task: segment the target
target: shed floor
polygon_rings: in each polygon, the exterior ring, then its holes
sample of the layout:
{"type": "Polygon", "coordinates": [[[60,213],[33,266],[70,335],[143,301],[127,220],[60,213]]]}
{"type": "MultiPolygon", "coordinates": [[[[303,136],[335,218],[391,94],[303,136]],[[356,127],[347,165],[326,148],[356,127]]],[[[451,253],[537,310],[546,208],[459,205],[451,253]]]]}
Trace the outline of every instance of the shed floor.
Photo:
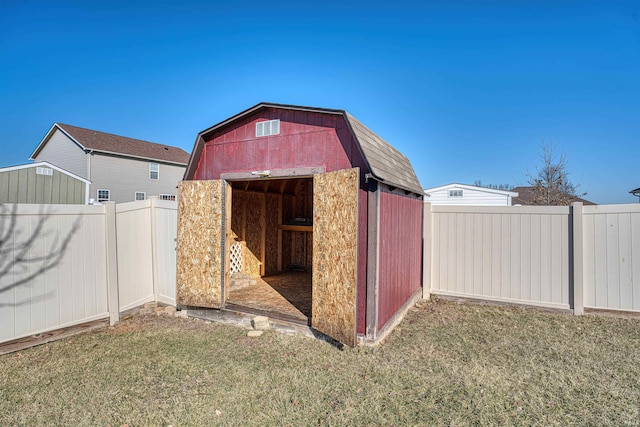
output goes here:
{"type": "Polygon", "coordinates": [[[236,306],[251,308],[276,315],[280,314],[306,321],[312,316],[312,281],[310,272],[284,272],[276,275],[255,278],[255,283],[238,289],[231,289],[227,302],[236,306]]]}

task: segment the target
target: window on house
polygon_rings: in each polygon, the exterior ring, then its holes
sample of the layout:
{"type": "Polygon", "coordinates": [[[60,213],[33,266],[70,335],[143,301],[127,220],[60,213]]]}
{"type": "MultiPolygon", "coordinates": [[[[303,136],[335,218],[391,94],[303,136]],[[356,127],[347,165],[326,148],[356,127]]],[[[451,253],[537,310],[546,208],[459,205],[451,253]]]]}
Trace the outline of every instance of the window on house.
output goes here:
{"type": "Polygon", "coordinates": [[[150,163],[149,166],[149,178],[152,179],[156,180],[159,179],[159,164],[157,163],[150,163]]]}
{"type": "Polygon", "coordinates": [[[146,193],[144,192],[135,192],[135,199],[133,199],[137,201],[144,200],[145,200],[146,196],[146,193]]]}
{"type": "Polygon", "coordinates": [[[274,135],[280,134],[280,119],[265,121],[256,123],[256,137],[274,135]]]}
{"type": "Polygon", "coordinates": [[[164,200],[175,201],[176,199],[176,195],[168,194],[160,194],[159,196],[159,200],[164,200]]]}
{"type": "Polygon", "coordinates": [[[449,197],[463,197],[463,190],[450,190],[449,193],[449,197]]]}
{"type": "Polygon", "coordinates": [[[104,189],[98,189],[97,192],[97,201],[100,202],[106,202],[110,200],[110,190],[104,189]]]}

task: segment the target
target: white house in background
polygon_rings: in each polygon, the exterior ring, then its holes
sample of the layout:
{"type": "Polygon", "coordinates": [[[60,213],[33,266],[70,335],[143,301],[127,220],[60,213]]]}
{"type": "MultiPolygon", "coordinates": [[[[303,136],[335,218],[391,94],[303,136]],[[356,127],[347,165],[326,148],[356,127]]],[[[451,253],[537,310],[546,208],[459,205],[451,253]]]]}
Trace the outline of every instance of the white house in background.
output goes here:
{"type": "Polygon", "coordinates": [[[489,188],[453,183],[437,187],[425,189],[425,202],[429,202],[435,205],[464,205],[487,206],[512,206],[512,198],[519,196],[517,192],[500,190],[489,188]]]}
{"type": "Polygon", "coordinates": [[[190,154],[179,148],[115,135],[58,123],[55,123],[31,155],[30,159],[36,162],[46,161],[91,182],[89,197],[98,202],[114,201],[118,203],[145,199],[151,196],[156,196],[160,199],[175,200],[178,184],[182,179],[190,154]]]}

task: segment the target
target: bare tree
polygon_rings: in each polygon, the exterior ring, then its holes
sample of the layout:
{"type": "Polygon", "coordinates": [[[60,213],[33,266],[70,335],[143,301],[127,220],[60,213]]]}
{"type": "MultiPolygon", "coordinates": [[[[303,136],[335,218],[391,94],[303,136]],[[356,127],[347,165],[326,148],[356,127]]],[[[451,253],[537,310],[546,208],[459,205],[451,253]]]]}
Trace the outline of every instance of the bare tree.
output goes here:
{"type": "Polygon", "coordinates": [[[558,156],[554,151],[553,144],[543,143],[541,147],[542,149],[540,156],[542,164],[537,167],[534,174],[527,174],[529,183],[532,187],[533,200],[531,202],[535,205],[555,205],[564,206],[569,205],[577,198],[586,195],[586,193],[578,193],[579,184],[574,184],[569,178],[567,154],[562,153],[558,156]]]}
{"type": "Polygon", "coordinates": [[[481,180],[474,180],[474,185],[478,187],[490,188],[491,189],[507,191],[511,190],[514,186],[510,184],[505,183],[495,184],[483,184],[481,180]]]}

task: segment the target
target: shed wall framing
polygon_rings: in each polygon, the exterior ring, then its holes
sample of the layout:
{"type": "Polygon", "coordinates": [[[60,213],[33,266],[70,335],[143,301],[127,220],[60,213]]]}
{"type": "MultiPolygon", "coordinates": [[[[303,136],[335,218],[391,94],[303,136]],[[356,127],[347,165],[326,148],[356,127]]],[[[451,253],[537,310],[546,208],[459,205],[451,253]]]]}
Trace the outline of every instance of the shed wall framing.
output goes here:
{"type": "Polygon", "coordinates": [[[313,253],[313,232],[302,227],[286,226],[296,218],[306,218],[311,220],[313,216],[313,194],[312,177],[295,177],[290,179],[239,181],[232,181],[232,201],[231,222],[233,238],[239,242],[244,242],[246,249],[243,272],[255,277],[272,275],[289,270],[292,266],[298,268],[311,269],[313,253]],[[283,193],[287,187],[293,193],[283,193]]]}

